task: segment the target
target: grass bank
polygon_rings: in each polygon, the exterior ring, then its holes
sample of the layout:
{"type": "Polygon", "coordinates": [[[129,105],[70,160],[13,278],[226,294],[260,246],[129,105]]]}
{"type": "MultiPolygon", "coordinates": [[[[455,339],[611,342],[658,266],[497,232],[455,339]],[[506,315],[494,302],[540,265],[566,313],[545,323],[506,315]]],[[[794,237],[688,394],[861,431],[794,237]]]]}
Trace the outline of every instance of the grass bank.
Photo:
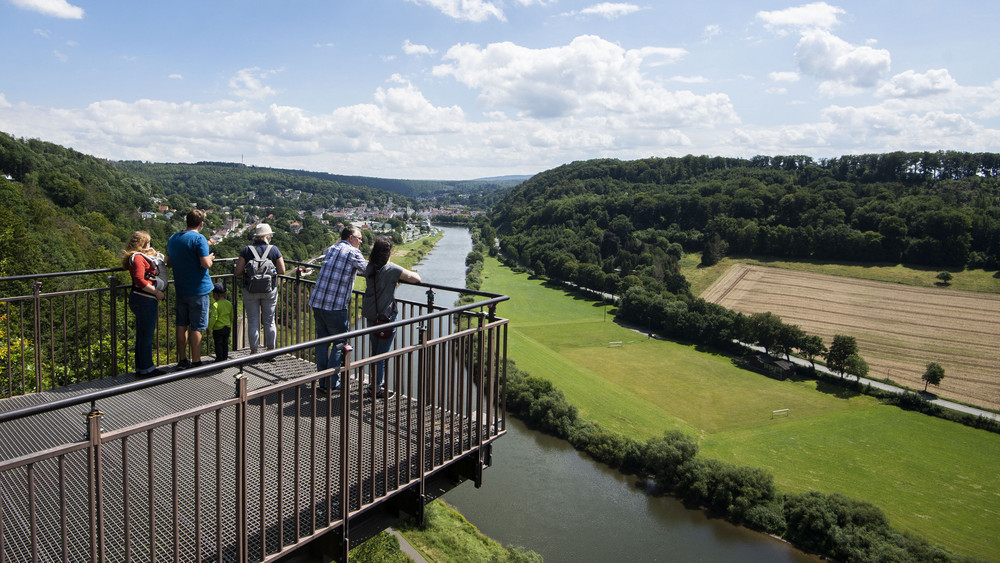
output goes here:
{"type": "MultiPolygon", "coordinates": [[[[428,561],[439,563],[478,561],[501,563],[539,563],[543,560],[539,554],[516,547],[507,548],[483,534],[454,508],[441,500],[435,500],[426,506],[424,527],[417,526],[414,520],[407,520],[396,529],[417,552],[428,561]]],[[[388,532],[382,532],[350,551],[349,560],[361,563],[404,563],[412,560],[401,551],[398,540],[388,532]]]]}
{"type": "Polygon", "coordinates": [[[908,530],[958,553],[1000,561],[1000,480],[995,469],[1000,465],[1000,436],[879,404],[875,399],[811,380],[778,381],[738,368],[726,357],[698,351],[694,346],[656,340],[612,322],[601,305],[500,266],[495,260],[487,259],[482,289],[510,295],[512,300],[500,305],[498,313],[511,319],[509,353],[522,369],[559,387],[583,417],[614,430],[641,439],[661,435],[665,430],[678,429],[698,438],[703,455],[770,470],[782,491],[814,490],[842,494],[881,506],[896,529],[908,530]],[[790,408],[789,418],[770,418],[772,410],[790,408]]]}

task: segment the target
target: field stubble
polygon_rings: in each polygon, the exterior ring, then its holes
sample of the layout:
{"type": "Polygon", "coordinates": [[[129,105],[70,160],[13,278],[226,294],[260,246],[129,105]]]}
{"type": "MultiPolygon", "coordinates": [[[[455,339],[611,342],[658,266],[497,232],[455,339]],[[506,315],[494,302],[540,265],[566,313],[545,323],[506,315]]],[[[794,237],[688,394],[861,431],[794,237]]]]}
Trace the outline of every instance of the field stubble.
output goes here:
{"type": "Polygon", "coordinates": [[[851,335],[857,339],[860,354],[870,366],[869,377],[890,380],[914,389],[924,389],[922,376],[929,362],[938,362],[945,370],[946,376],[939,387],[927,389],[942,397],[993,409],[1000,409],[1000,295],[959,291],[942,288],[925,288],[736,263],[701,295],[704,299],[746,314],[771,311],[786,323],[797,325],[807,333],[821,336],[829,347],[835,334],[851,335]]]}

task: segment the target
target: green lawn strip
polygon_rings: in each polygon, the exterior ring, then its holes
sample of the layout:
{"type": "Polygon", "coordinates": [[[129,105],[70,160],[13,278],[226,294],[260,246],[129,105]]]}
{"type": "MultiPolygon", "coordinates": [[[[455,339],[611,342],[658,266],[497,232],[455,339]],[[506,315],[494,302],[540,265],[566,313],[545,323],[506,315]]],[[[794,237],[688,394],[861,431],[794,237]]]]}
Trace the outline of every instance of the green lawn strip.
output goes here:
{"type": "Polygon", "coordinates": [[[518,367],[537,377],[551,381],[564,393],[569,403],[577,407],[581,416],[626,435],[644,437],[661,434],[664,429],[678,428],[695,435],[698,430],[670,414],[667,410],[645,402],[643,398],[603,377],[597,371],[582,367],[573,361],[554,352],[536,340],[537,332],[542,327],[535,326],[526,330],[511,328],[508,348],[510,356],[516,360],[518,367]],[[633,407],[638,403],[644,403],[640,410],[633,407]]]}
{"type": "MultiPolygon", "coordinates": [[[[789,261],[765,258],[727,257],[707,269],[700,266],[701,254],[684,254],[681,263],[682,272],[691,285],[692,293],[698,296],[734,264],[740,263],[772,267],[815,273],[834,275],[851,278],[896,283],[920,287],[940,287],[936,276],[945,269],[938,268],[892,264],[850,263],[837,263],[814,261],[789,261]]],[[[957,290],[991,293],[1000,293],[1000,279],[995,271],[973,270],[964,270],[959,272],[951,271],[953,278],[947,288],[957,290]]]]}
{"type": "Polygon", "coordinates": [[[804,418],[794,411],[787,418],[775,419],[774,424],[713,434],[701,443],[701,453],[737,464],[764,468],[772,472],[782,491],[799,492],[813,489],[867,500],[885,510],[895,528],[909,530],[957,552],[997,560],[1000,555],[1000,477],[997,470],[1000,439],[997,435],[931,417],[886,406],[832,413],[824,416],[804,418]]]}
{"type": "Polygon", "coordinates": [[[425,525],[422,529],[410,521],[400,526],[398,530],[414,548],[429,561],[445,562],[452,561],[504,561],[508,559],[508,551],[499,543],[484,535],[455,509],[443,501],[437,500],[427,505],[425,513],[425,525]]]}
{"type": "Polygon", "coordinates": [[[783,491],[814,490],[839,493],[880,506],[898,528],[911,531],[961,553],[1000,561],[1000,532],[984,537],[982,521],[989,518],[994,531],[1000,506],[1000,436],[891,407],[882,407],[873,399],[837,386],[806,379],[779,381],[735,367],[727,357],[698,352],[693,346],[651,339],[603,319],[599,306],[499,266],[495,260],[486,260],[483,289],[512,296],[500,314],[511,319],[509,354],[529,374],[552,381],[585,418],[640,440],[676,428],[700,439],[704,455],[771,470],[783,491]],[[958,466],[977,456],[976,470],[958,471],[958,466]],[[790,408],[789,418],[771,418],[772,410],[790,408]],[[621,347],[607,345],[621,340],[621,347]]]}

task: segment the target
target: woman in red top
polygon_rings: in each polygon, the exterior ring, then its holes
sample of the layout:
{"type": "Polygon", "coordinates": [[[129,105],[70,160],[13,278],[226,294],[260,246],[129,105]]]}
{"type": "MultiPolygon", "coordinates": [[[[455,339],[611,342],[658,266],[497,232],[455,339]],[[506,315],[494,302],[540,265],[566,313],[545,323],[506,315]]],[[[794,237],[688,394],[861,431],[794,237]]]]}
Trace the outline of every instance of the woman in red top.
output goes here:
{"type": "Polygon", "coordinates": [[[164,299],[163,291],[166,287],[166,281],[162,255],[150,246],[150,235],[143,231],[136,231],[130,238],[123,253],[122,264],[130,273],[132,280],[132,289],[129,299],[129,305],[136,319],[135,363],[136,367],[135,376],[139,378],[161,375],[165,372],[155,368],[152,355],[152,345],[158,318],[158,301],[164,299]]]}

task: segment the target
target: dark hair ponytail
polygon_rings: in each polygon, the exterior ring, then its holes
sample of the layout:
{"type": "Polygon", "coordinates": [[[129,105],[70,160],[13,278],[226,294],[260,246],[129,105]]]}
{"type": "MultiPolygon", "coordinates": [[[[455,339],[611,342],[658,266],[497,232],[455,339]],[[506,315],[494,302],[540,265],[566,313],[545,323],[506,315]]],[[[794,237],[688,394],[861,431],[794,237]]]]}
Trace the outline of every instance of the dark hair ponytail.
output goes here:
{"type": "Polygon", "coordinates": [[[371,273],[369,277],[374,278],[375,274],[388,262],[392,252],[393,244],[391,237],[384,235],[378,235],[375,239],[369,257],[369,263],[372,267],[371,273]]]}

